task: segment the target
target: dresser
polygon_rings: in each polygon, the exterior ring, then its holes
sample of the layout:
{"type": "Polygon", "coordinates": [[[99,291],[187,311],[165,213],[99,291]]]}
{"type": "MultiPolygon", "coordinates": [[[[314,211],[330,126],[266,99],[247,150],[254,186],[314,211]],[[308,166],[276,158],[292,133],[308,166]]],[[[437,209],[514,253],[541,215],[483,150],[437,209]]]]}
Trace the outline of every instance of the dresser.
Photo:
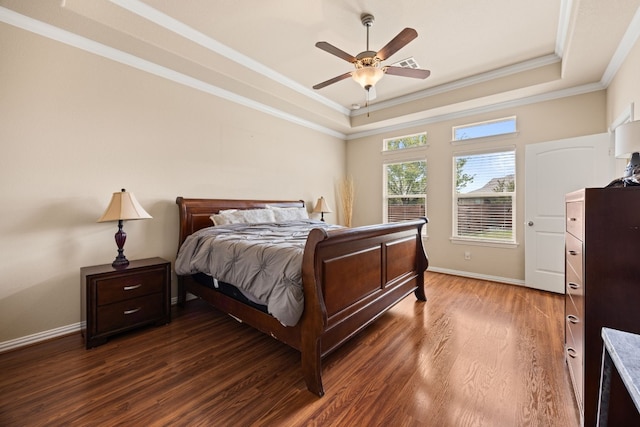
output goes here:
{"type": "Polygon", "coordinates": [[[162,325],[170,322],[170,262],[159,257],[132,261],[125,268],[114,268],[111,264],[99,265],[81,268],[81,304],[82,330],[87,348],[95,347],[105,343],[109,336],[150,324],[162,325]]]}
{"type": "MultiPolygon", "coordinates": [[[[603,342],[601,336],[602,327],[624,330],[634,333],[640,333],[640,187],[621,188],[587,188],[566,195],[565,272],[565,356],[578,407],[585,426],[596,426],[603,342]]],[[[640,419],[620,380],[613,379],[611,383],[610,407],[611,413],[610,426],[640,425],[640,419]]]]}

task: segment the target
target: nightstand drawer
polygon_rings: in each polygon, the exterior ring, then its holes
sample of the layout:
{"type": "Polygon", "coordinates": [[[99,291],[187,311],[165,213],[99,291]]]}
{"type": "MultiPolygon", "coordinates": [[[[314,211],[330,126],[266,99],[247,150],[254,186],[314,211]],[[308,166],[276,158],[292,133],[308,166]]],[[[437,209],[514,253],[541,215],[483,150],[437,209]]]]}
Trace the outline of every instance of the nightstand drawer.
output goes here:
{"type": "Polygon", "coordinates": [[[145,295],[162,292],[164,283],[164,269],[157,269],[124,276],[98,280],[96,281],[97,291],[97,304],[100,306],[139,297],[145,295]]]}
{"type": "Polygon", "coordinates": [[[159,318],[163,315],[163,293],[158,293],[103,306],[97,308],[97,334],[108,332],[111,333],[123,328],[127,328],[159,318]]]}

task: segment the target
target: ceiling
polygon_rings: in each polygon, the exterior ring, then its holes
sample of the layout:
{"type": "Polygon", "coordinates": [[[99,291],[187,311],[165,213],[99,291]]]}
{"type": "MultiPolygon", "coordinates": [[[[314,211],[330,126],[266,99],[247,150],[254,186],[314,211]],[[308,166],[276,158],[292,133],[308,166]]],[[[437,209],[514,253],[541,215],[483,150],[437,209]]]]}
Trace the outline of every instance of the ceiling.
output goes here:
{"type": "Polygon", "coordinates": [[[346,139],[394,127],[527,100],[581,93],[605,88],[625,56],[625,46],[634,44],[638,28],[636,15],[640,0],[400,0],[215,0],[29,0],[0,0],[0,21],[23,28],[265,112],[346,139]],[[366,49],[366,30],[359,19],[362,13],[371,13],[376,19],[370,30],[370,49],[377,51],[407,26],[415,29],[419,36],[383,63],[387,65],[412,56],[420,67],[432,71],[426,80],[387,75],[376,85],[377,97],[366,106],[366,92],[350,78],[316,91],[311,86],[354,69],[351,64],[314,46],[317,41],[325,41],[354,56],[366,49]]]}

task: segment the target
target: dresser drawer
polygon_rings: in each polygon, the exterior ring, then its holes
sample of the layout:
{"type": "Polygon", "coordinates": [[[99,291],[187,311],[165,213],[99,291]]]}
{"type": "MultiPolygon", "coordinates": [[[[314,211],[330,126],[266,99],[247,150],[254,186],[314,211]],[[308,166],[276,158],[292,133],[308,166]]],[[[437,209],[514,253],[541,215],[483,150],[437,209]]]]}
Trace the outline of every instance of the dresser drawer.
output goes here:
{"type": "Polygon", "coordinates": [[[97,308],[96,334],[112,333],[120,329],[129,328],[139,324],[146,323],[157,320],[163,316],[163,293],[157,293],[123,301],[108,305],[102,306],[97,308]]]}
{"type": "Polygon", "coordinates": [[[583,241],[583,225],[584,203],[581,201],[576,201],[572,202],[566,202],[566,231],[567,231],[579,239],[583,241]]]}
{"type": "Polygon", "coordinates": [[[565,234],[565,254],[567,266],[567,271],[569,268],[573,269],[574,276],[579,283],[583,284],[583,247],[582,242],[570,234],[565,234]]]}
{"type": "Polygon", "coordinates": [[[567,346],[573,348],[578,355],[582,355],[584,350],[584,327],[583,318],[578,313],[572,301],[568,298],[565,304],[565,311],[566,315],[565,317],[567,346]]]}
{"type": "Polygon", "coordinates": [[[583,391],[584,387],[583,358],[583,353],[576,350],[574,340],[571,334],[570,330],[568,330],[566,339],[565,352],[566,359],[572,381],[574,392],[579,409],[582,414],[584,405],[583,391]]]}
{"type": "Polygon", "coordinates": [[[570,296],[568,294],[565,299],[565,354],[567,363],[574,388],[574,391],[578,405],[581,411],[583,407],[583,381],[584,337],[584,328],[583,319],[570,296]]]}
{"type": "Polygon", "coordinates": [[[164,277],[165,273],[164,269],[157,269],[131,274],[121,277],[116,277],[105,279],[97,280],[96,284],[97,298],[97,305],[100,306],[130,299],[154,293],[162,292],[164,283],[164,277]]]}

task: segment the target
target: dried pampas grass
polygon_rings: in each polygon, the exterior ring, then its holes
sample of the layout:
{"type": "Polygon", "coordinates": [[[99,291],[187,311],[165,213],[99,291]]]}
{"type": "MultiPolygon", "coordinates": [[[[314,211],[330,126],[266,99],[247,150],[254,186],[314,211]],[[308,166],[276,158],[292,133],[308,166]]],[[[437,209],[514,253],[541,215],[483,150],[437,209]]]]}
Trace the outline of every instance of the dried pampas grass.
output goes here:
{"type": "Polygon", "coordinates": [[[341,180],[339,184],[339,192],[341,201],[341,205],[342,215],[344,219],[344,225],[348,227],[352,227],[352,220],[354,197],[354,185],[353,178],[350,176],[341,180]]]}

